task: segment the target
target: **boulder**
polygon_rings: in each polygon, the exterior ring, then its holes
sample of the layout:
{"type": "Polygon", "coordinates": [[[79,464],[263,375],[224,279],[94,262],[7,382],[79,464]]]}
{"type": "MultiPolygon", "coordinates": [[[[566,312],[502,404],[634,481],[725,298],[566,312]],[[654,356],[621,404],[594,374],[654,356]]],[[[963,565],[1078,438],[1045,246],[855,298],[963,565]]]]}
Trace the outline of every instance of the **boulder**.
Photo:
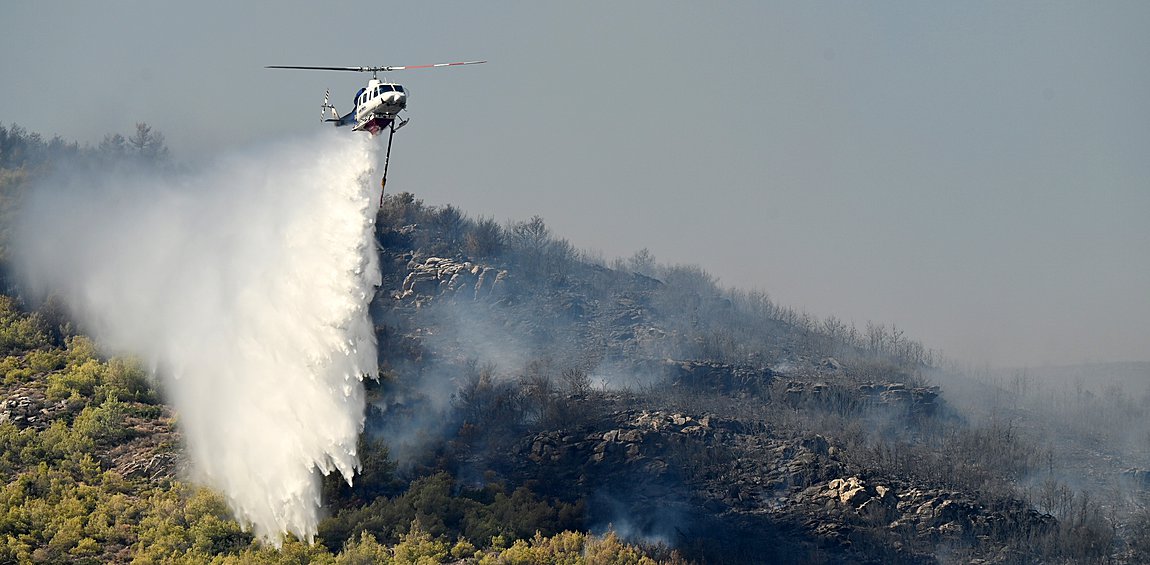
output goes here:
{"type": "Polygon", "coordinates": [[[43,390],[27,387],[21,387],[9,393],[9,397],[0,402],[0,422],[11,422],[19,428],[33,427],[37,429],[44,429],[48,427],[53,419],[68,410],[67,402],[63,400],[53,402],[48,400],[43,390]]]}

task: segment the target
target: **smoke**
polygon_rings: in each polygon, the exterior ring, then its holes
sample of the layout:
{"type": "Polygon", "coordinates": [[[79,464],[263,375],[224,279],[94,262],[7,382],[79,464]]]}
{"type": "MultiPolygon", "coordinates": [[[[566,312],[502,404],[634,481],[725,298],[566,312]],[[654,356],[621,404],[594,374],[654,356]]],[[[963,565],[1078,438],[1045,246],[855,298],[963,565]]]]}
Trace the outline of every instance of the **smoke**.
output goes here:
{"type": "Polygon", "coordinates": [[[355,448],[364,413],[363,376],[377,372],[376,343],[367,307],[381,279],[372,236],[378,190],[368,179],[374,162],[371,140],[332,132],[313,139],[293,141],[225,157],[201,172],[172,177],[142,171],[63,176],[37,190],[25,204],[15,252],[18,271],[31,292],[59,294],[82,327],[110,350],[136,355],[152,365],[179,417],[196,478],[224,493],[238,518],[265,539],[277,544],[285,531],[309,540],[316,533],[320,501],[320,474],[338,470],[349,482],[359,465],[355,448]]]}

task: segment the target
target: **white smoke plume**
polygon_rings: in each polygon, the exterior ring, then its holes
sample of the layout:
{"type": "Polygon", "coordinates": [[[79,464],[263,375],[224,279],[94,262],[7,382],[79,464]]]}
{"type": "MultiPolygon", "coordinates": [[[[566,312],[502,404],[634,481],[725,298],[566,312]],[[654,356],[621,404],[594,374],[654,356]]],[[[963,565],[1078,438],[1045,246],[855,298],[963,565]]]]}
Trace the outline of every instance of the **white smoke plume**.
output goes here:
{"type": "Polygon", "coordinates": [[[238,518],[265,539],[277,544],[285,531],[309,540],[316,533],[320,501],[319,473],[338,471],[350,481],[358,466],[355,445],[363,424],[364,398],[361,377],[377,372],[376,345],[367,307],[380,280],[372,230],[379,186],[368,180],[375,160],[372,140],[333,131],[319,137],[225,157],[202,173],[171,177],[120,173],[59,180],[39,188],[24,206],[16,251],[19,274],[33,292],[59,294],[83,328],[112,351],[134,354],[151,363],[179,417],[196,478],[224,493],[238,518]]]}

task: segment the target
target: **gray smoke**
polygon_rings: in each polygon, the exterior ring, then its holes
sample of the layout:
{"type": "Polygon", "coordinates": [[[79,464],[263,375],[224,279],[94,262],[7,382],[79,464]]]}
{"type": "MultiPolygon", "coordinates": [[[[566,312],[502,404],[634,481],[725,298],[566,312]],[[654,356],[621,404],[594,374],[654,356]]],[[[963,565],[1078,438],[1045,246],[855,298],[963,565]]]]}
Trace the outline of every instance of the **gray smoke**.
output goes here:
{"type": "Polygon", "coordinates": [[[338,470],[349,482],[359,465],[355,448],[364,413],[363,376],[376,374],[376,344],[367,308],[380,279],[372,232],[378,187],[368,179],[374,165],[372,140],[332,131],[321,136],[230,155],[201,172],[179,176],[123,172],[61,178],[37,189],[24,206],[15,252],[18,273],[31,291],[60,295],[82,327],[112,351],[136,355],[151,364],[176,410],[197,479],[223,492],[238,518],[265,539],[277,544],[285,531],[309,540],[316,531],[320,501],[319,474],[338,470]]]}

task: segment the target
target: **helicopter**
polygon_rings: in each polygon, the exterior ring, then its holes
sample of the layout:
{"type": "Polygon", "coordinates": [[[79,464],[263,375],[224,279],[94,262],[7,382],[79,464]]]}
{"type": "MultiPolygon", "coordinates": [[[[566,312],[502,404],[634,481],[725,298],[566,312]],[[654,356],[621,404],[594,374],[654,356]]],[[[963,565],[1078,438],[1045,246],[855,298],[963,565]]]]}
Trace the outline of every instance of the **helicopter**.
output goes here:
{"type": "MultiPolygon", "coordinates": [[[[368,73],[372,73],[372,77],[365,86],[356,93],[351,111],[341,116],[334,106],[330,102],[330,90],[326,91],[321,110],[321,121],[332,123],[337,127],[352,126],[352,131],[367,131],[373,138],[385,129],[389,130],[388,143],[381,186],[385,190],[392,140],[395,132],[407,124],[410,120],[399,118],[398,113],[406,109],[409,92],[401,85],[397,83],[381,81],[378,77],[379,73],[392,71],[480,64],[487,61],[465,61],[457,62],[409,66],[349,67],[300,66],[268,66],[264,68],[281,69],[340,71],[368,73]]],[[[383,203],[383,194],[381,193],[380,207],[383,203]]]]}
{"type": "Polygon", "coordinates": [[[351,125],[354,131],[367,131],[373,136],[378,135],[385,127],[393,132],[407,124],[409,120],[398,118],[398,113],[406,108],[408,95],[408,91],[400,84],[378,80],[378,73],[402,70],[458,66],[484,63],[487,61],[465,61],[457,62],[410,66],[346,67],[294,66],[268,66],[264,68],[285,69],[341,71],[372,73],[372,77],[365,86],[355,94],[352,111],[342,116],[330,102],[330,90],[325,93],[324,101],[321,107],[321,119],[338,127],[351,125]]]}

